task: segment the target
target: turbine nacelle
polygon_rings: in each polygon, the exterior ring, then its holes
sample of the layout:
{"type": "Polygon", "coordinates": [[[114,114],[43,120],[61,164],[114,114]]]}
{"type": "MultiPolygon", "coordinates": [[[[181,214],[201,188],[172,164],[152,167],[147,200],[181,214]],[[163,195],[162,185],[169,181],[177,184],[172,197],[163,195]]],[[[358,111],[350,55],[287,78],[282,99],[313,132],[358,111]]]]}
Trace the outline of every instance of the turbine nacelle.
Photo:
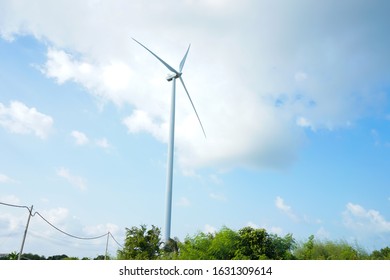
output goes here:
{"type": "Polygon", "coordinates": [[[166,78],[168,82],[172,81],[174,79],[181,77],[182,73],[169,73],[166,78]]]}

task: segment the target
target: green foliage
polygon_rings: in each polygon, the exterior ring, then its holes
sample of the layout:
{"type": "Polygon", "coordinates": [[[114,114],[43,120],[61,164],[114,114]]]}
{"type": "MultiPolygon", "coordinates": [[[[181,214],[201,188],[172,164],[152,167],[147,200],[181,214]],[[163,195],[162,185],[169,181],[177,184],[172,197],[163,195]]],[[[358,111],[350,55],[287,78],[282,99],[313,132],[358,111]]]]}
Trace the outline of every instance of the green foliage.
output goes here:
{"type": "Polygon", "coordinates": [[[160,249],[161,241],[160,237],[161,233],[160,229],[154,226],[148,230],[146,225],[141,225],[140,228],[134,227],[130,229],[126,228],[126,236],[124,248],[118,251],[118,259],[146,260],[153,260],[159,258],[161,253],[160,249]]]}
{"type": "Polygon", "coordinates": [[[112,259],[110,255],[105,256],[107,255],[99,255],[96,257],[92,259],[95,260],[110,260],[112,259]]]}
{"type": "Polygon", "coordinates": [[[167,260],[173,260],[178,259],[179,250],[179,246],[180,242],[178,238],[173,238],[175,239],[169,239],[168,242],[165,243],[161,251],[160,259],[167,260]]]}
{"type": "Polygon", "coordinates": [[[179,253],[178,258],[185,260],[228,260],[233,258],[235,254],[237,248],[238,238],[238,234],[229,228],[224,227],[218,232],[213,234],[208,232],[207,234],[202,232],[192,237],[187,237],[183,243],[179,243],[179,253]]]}
{"type": "Polygon", "coordinates": [[[292,251],[295,247],[295,241],[290,233],[283,238],[273,234],[268,234],[265,229],[255,229],[251,227],[245,227],[239,231],[239,238],[238,247],[236,252],[235,259],[247,259],[251,260],[270,259],[278,260],[287,259],[294,259],[294,256],[292,255],[292,251]]]}
{"type": "MultiPolygon", "coordinates": [[[[167,260],[259,260],[263,259],[280,260],[298,259],[303,260],[390,260],[390,247],[386,247],[368,254],[356,244],[352,245],[345,241],[317,240],[313,234],[305,241],[297,244],[292,235],[288,234],[283,237],[269,233],[264,229],[255,229],[251,227],[245,227],[237,231],[225,227],[214,233],[205,233],[201,232],[192,236],[187,236],[183,242],[177,239],[170,239],[165,245],[160,241],[161,230],[153,225],[149,230],[144,224],[139,227],[126,228],[125,246],[117,252],[117,259],[146,260],[162,259],[167,260]]],[[[34,254],[28,253],[22,255],[21,259],[30,260],[45,260],[45,257],[34,254]]],[[[63,255],[48,256],[47,260],[78,260],[74,258],[63,255]]],[[[2,255],[0,259],[18,260],[18,252],[11,253],[2,255]]],[[[93,260],[105,260],[105,255],[99,255],[93,260]]],[[[108,255],[106,259],[113,259],[108,255]]],[[[81,258],[86,261],[89,258],[81,258]]]]}
{"type": "Polygon", "coordinates": [[[220,231],[215,234],[210,246],[208,250],[210,255],[211,255],[217,260],[226,260],[233,259],[237,250],[239,239],[239,234],[236,232],[224,226],[220,231]]]}
{"type": "Polygon", "coordinates": [[[276,235],[270,235],[271,243],[272,243],[271,250],[270,259],[279,260],[288,260],[295,259],[297,258],[293,255],[293,251],[296,247],[296,242],[292,235],[293,234],[288,234],[283,237],[280,237],[275,234],[276,235]]]}
{"type": "Polygon", "coordinates": [[[304,260],[356,260],[367,259],[368,256],[366,252],[357,246],[353,246],[343,240],[339,241],[325,241],[315,240],[314,235],[311,235],[306,242],[299,246],[295,252],[296,258],[304,260]]]}
{"type": "Polygon", "coordinates": [[[390,260],[390,249],[389,247],[385,247],[385,248],[378,250],[380,251],[376,250],[372,252],[370,258],[374,260],[390,260]]]}
{"type": "Polygon", "coordinates": [[[63,254],[61,255],[54,255],[47,258],[47,260],[62,260],[69,259],[69,257],[67,255],[63,254]]]}
{"type": "Polygon", "coordinates": [[[306,260],[310,260],[313,259],[314,241],[314,235],[310,235],[307,241],[300,246],[298,246],[296,251],[295,254],[296,255],[298,259],[306,260]]]}
{"type": "Polygon", "coordinates": [[[202,232],[192,237],[186,237],[184,243],[179,243],[179,259],[192,260],[202,260],[215,259],[209,254],[208,249],[210,246],[213,238],[214,238],[212,234],[206,234],[202,232]]]}
{"type": "Polygon", "coordinates": [[[268,238],[268,234],[265,229],[254,229],[251,227],[246,227],[239,230],[239,236],[238,249],[236,253],[235,259],[243,259],[252,260],[267,259],[267,251],[269,251],[270,241],[268,238]]]}
{"type": "Polygon", "coordinates": [[[236,232],[224,226],[221,230],[213,234],[199,233],[192,237],[187,237],[183,243],[179,243],[179,259],[194,260],[226,260],[239,259],[243,260],[276,259],[292,259],[294,258],[291,252],[295,245],[295,242],[291,235],[287,235],[283,238],[276,235],[269,235],[265,229],[254,229],[250,227],[246,227],[236,232]]]}
{"type": "Polygon", "coordinates": [[[18,258],[19,254],[15,251],[12,252],[7,255],[5,255],[0,259],[3,260],[18,260],[18,258]]]}
{"type": "Polygon", "coordinates": [[[45,260],[47,259],[43,256],[38,255],[36,254],[28,253],[24,253],[23,255],[22,253],[21,260],[45,260]]]}

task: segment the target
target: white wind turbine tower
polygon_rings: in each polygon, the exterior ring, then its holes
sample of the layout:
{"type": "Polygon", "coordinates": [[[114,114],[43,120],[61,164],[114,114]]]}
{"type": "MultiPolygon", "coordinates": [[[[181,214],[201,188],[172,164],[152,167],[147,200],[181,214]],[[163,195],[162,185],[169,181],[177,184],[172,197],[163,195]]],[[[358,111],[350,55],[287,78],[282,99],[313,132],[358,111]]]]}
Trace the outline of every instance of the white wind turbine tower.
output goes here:
{"type": "Polygon", "coordinates": [[[148,51],[170,70],[172,73],[167,76],[167,81],[172,81],[171,111],[170,120],[169,140],[168,151],[167,183],[166,194],[166,214],[165,227],[164,240],[166,245],[170,238],[171,224],[172,195],[173,169],[174,142],[175,111],[175,101],[176,79],[179,78],[190,101],[202,129],[204,136],[206,136],[204,129],[194,105],[182,78],[182,72],[190,46],[190,44],[179,66],[179,71],[176,70],[159,57],[136,39],[132,38],[132,39],[148,51]]]}

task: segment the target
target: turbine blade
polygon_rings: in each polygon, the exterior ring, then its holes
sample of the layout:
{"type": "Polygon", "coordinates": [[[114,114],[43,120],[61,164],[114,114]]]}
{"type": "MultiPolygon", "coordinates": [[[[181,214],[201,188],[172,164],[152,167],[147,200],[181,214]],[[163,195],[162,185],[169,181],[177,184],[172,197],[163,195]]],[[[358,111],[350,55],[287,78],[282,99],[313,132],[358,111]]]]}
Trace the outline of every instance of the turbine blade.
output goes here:
{"type": "Polygon", "coordinates": [[[193,103],[188,91],[181,76],[179,77],[182,84],[189,99],[194,110],[199,122],[202,129],[203,133],[206,139],[206,134],[200,119],[198,114],[193,103]]]}
{"type": "Polygon", "coordinates": [[[171,71],[177,74],[179,74],[179,72],[177,71],[163,60],[154,53],[141,43],[135,39],[133,37],[132,39],[143,47],[148,51],[154,56],[162,63],[171,71]]]}
{"type": "Polygon", "coordinates": [[[185,54],[185,55],[182,60],[180,64],[179,70],[181,73],[184,66],[186,59],[188,53],[191,45],[191,43],[188,48],[186,53],[185,54]]]}

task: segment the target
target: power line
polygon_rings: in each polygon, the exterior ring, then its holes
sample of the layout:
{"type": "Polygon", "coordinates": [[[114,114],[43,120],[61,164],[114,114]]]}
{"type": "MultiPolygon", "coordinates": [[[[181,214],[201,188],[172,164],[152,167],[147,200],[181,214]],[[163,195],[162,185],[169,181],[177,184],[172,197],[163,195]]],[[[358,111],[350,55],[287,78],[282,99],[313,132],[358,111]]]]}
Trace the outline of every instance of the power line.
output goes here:
{"type": "Polygon", "coordinates": [[[31,209],[28,207],[23,205],[19,205],[1,202],[0,203],[2,205],[3,205],[16,208],[26,208],[29,212],[29,217],[33,217],[37,215],[42,219],[49,225],[58,231],[72,238],[78,239],[81,240],[94,240],[102,238],[111,236],[117,245],[123,248],[123,247],[115,238],[112,234],[112,233],[108,231],[108,232],[99,236],[89,237],[82,237],[71,234],[59,228],[53,224],[44,217],[37,211],[36,210],[33,214],[32,211],[32,207],[31,209]]]}
{"type": "MultiPolygon", "coordinates": [[[[28,206],[20,205],[11,204],[2,202],[0,202],[0,204],[7,206],[18,208],[25,208],[29,210],[30,212],[30,208],[28,206]]],[[[31,215],[31,212],[30,213],[31,215]]]]}
{"type": "Polygon", "coordinates": [[[122,248],[125,247],[119,243],[112,234],[113,233],[109,232],[108,233],[116,243],[116,244],[122,248]]]}
{"type": "Polygon", "coordinates": [[[68,236],[76,239],[85,240],[91,240],[98,239],[104,237],[108,235],[108,233],[103,234],[103,235],[92,237],[82,237],[76,236],[72,234],[66,232],[60,229],[51,223],[38,212],[35,212],[33,216],[36,214],[40,217],[47,223],[52,227],[58,231],[68,236]]]}

